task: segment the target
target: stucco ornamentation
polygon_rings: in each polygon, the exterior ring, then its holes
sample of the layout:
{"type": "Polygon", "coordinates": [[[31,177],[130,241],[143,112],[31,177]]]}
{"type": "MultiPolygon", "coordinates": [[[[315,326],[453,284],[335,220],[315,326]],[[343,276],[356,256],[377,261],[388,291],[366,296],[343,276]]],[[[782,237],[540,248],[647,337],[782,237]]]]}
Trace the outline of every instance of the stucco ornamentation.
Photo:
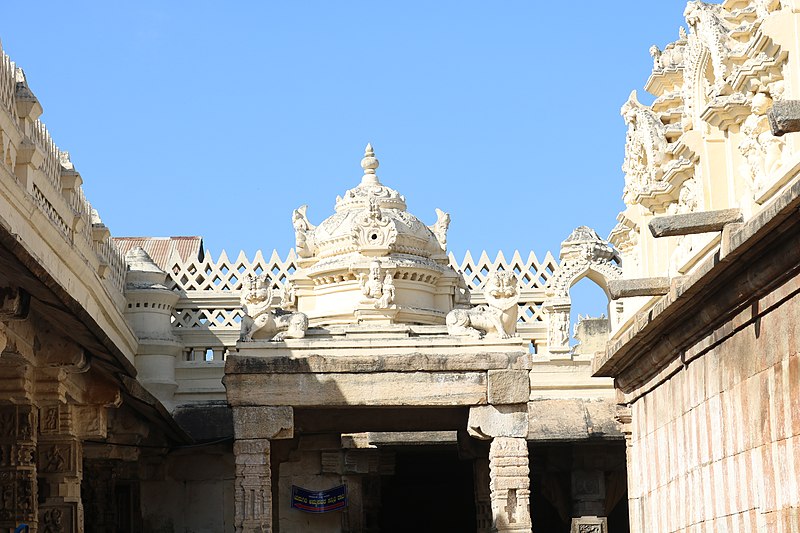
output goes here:
{"type": "Polygon", "coordinates": [[[698,42],[706,47],[710,55],[713,69],[715,89],[719,90],[724,85],[729,72],[729,67],[726,62],[731,54],[730,37],[729,32],[720,16],[721,6],[693,0],[688,2],[684,12],[684,16],[696,41],[690,43],[696,47],[698,42]]]}
{"type": "Polygon", "coordinates": [[[250,275],[245,277],[240,301],[244,312],[241,322],[240,336],[239,340],[245,342],[257,339],[267,339],[278,341],[288,338],[304,338],[308,325],[308,319],[305,314],[298,312],[286,312],[272,307],[273,293],[268,275],[264,274],[256,276],[250,275]]]}
{"type": "Polygon", "coordinates": [[[295,231],[295,245],[298,256],[305,258],[313,256],[315,251],[314,240],[314,233],[315,227],[311,224],[306,215],[307,205],[303,205],[293,211],[292,221],[295,231]]]}
{"type": "Polygon", "coordinates": [[[436,208],[435,211],[437,215],[437,221],[431,226],[429,228],[436,238],[443,251],[446,251],[447,247],[447,232],[450,222],[450,214],[436,208]]]}
{"type": "Polygon", "coordinates": [[[638,101],[636,92],[634,89],[620,111],[628,127],[626,136],[625,157],[622,167],[626,183],[624,192],[626,203],[630,203],[635,195],[649,190],[651,186],[661,178],[661,165],[665,160],[666,149],[667,145],[666,128],[654,111],[638,101]]]}
{"type": "Polygon", "coordinates": [[[395,287],[391,272],[385,271],[382,269],[380,261],[375,260],[370,264],[369,273],[359,273],[358,278],[360,288],[368,303],[372,303],[376,309],[387,309],[394,302],[395,292],[395,287]]]}
{"type": "Polygon", "coordinates": [[[484,294],[488,303],[472,309],[454,309],[445,316],[449,335],[481,337],[485,335],[499,337],[504,339],[513,337],[516,332],[516,325],[518,317],[518,302],[521,294],[517,277],[513,273],[502,271],[497,271],[488,280],[484,290],[484,294]]]}
{"type": "Polygon", "coordinates": [[[749,180],[754,193],[758,194],[767,182],[767,178],[778,170],[782,163],[781,158],[784,145],[783,139],[772,135],[766,113],[772,105],[772,99],[767,94],[757,93],[752,97],[751,113],[745,120],[741,128],[744,138],[738,146],[739,151],[744,157],[743,173],[749,180]]]}

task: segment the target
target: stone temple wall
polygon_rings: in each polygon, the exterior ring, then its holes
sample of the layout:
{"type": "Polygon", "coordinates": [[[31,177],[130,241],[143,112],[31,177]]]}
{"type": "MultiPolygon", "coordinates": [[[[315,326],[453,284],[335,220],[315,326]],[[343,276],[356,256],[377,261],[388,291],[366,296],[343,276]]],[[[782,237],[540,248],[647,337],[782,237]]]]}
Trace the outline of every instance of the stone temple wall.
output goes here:
{"type": "Polygon", "coordinates": [[[795,531],[800,519],[798,481],[800,477],[800,410],[796,407],[800,393],[800,356],[797,342],[800,336],[800,277],[795,277],[757,303],[762,313],[753,318],[753,308],[745,309],[733,320],[687,350],[687,359],[695,352],[706,352],[682,368],[664,383],[632,405],[631,446],[629,460],[631,519],[636,531],[795,531]]]}

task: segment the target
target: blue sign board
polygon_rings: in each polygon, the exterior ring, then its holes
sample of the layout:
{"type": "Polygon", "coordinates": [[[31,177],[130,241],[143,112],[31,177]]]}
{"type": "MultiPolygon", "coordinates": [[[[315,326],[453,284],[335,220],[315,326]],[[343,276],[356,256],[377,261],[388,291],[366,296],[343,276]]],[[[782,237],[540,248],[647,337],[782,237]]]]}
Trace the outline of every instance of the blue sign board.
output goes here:
{"type": "Polygon", "coordinates": [[[296,486],[292,485],[292,497],[291,506],[302,511],[312,513],[322,513],[340,510],[347,506],[347,494],[346,485],[343,484],[324,491],[312,491],[296,486]]]}

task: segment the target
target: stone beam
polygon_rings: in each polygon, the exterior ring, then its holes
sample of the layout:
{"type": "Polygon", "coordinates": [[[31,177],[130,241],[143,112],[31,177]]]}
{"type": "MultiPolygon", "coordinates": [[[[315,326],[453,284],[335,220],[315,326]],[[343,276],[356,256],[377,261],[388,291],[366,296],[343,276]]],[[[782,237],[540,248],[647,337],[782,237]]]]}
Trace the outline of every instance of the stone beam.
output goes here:
{"type": "Polygon", "coordinates": [[[643,296],[654,296],[667,294],[670,286],[670,279],[667,277],[651,277],[649,278],[642,278],[618,280],[609,280],[607,286],[612,300],[623,298],[643,296]]]}
{"type": "Polygon", "coordinates": [[[739,209],[726,209],[720,210],[660,216],[654,217],[649,223],[649,228],[653,236],[657,238],[720,231],[728,224],[743,222],[743,215],[739,209]]]}
{"type": "Polygon", "coordinates": [[[800,100],[779,100],[774,102],[772,107],[767,114],[772,134],[776,136],[781,136],[787,133],[791,133],[800,131],[800,100]]]}

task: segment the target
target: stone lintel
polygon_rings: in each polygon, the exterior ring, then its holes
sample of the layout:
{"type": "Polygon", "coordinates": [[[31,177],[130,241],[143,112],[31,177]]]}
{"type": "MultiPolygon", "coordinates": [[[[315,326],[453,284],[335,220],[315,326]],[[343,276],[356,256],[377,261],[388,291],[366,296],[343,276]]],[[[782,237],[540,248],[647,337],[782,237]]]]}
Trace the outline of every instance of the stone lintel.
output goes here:
{"type": "Polygon", "coordinates": [[[324,373],[282,374],[278,373],[244,374],[227,374],[224,378],[228,401],[233,407],[242,406],[264,405],[306,407],[361,406],[466,406],[487,404],[486,372],[384,372],[380,373],[324,373]]]}
{"type": "Polygon", "coordinates": [[[776,100],[767,114],[772,134],[776,136],[781,136],[787,133],[791,133],[800,131],[800,100],[776,100]]]}
{"type": "Polygon", "coordinates": [[[671,215],[658,216],[651,219],[648,225],[653,236],[657,238],[661,237],[674,236],[721,231],[725,225],[732,223],[738,223],[743,221],[743,216],[740,209],[728,209],[671,215]]]}
{"type": "Polygon", "coordinates": [[[631,297],[663,295],[669,293],[670,281],[669,277],[652,277],[648,278],[643,278],[616,280],[608,280],[608,286],[609,292],[612,300],[631,297]]]}
{"type": "Polygon", "coordinates": [[[514,405],[502,405],[496,406],[492,405],[476,406],[469,409],[468,434],[482,440],[488,440],[495,437],[516,437],[523,438],[528,436],[528,408],[526,403],[514,405]]]}
{"type": "Polygon", "coordinates": [[[513,404],[518,404],[527,402],[530,396],[530,379],[528,370],[488,370],[488,400],[490,404],[498,405],[513,404]]]}
{"type": "Polygon", "coordinates": [[[393,353],[366,353],[366,350],[351,349],[342,350],[349,355],[335,354],[323,354],[312,352],[298,352],[276,353],[272,350],[246,349],[231,354],[226,358],[225,375],[236,374],[351,373],[481,371],[500,369],[530,369],[530,355],[517,347],[509,351],[486,351],[462,348],[452,351],[439,349],[419,348],[410,351],[398,349],[393,353]]]}
{"type": "Polygon", "coordinates": [[[233,418],[234,434],[236,439],[289,439],[294,437],[294,428],[293,409],[289,406],[270,407],[264,406],[238,406],[233,409],[233,418]]]}

